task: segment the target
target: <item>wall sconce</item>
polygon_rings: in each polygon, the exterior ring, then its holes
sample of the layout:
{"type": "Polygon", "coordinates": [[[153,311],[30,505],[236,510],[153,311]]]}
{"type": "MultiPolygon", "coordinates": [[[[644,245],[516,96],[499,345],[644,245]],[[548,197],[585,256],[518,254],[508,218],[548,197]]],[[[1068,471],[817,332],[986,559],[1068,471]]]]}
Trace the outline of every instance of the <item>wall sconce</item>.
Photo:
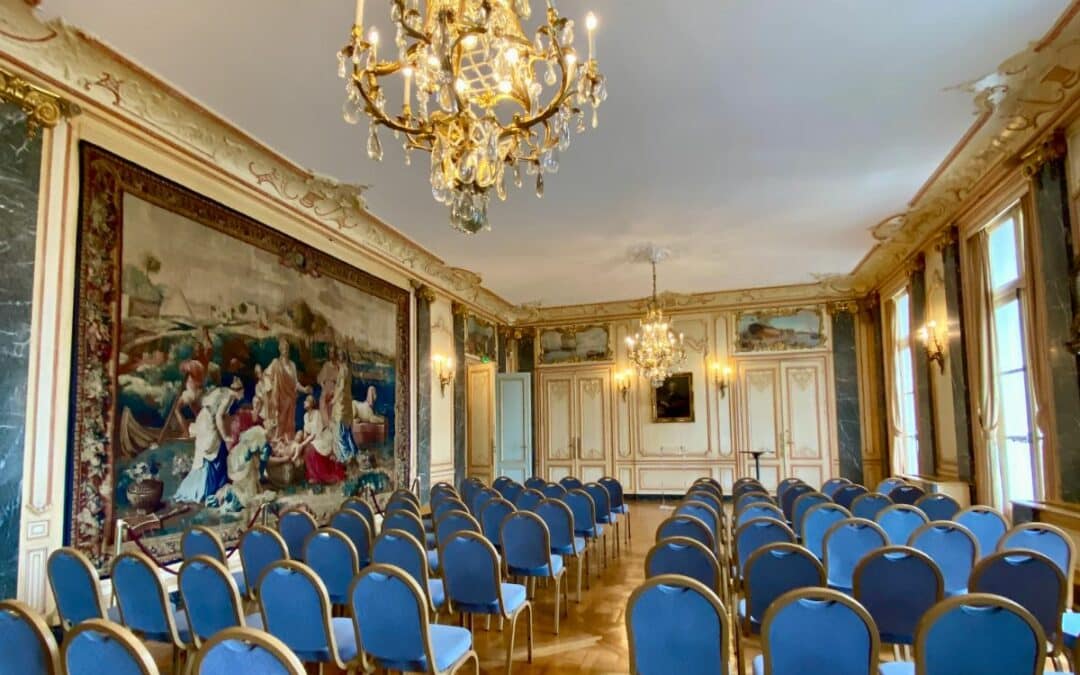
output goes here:
{"type": "Polygon", "coordinates": [[[944,373],[945,367],[945,355],[943,345],[937,329],[937,325],[935,321],[929,321],[925,325],[919,332],[919,337],[925,346],[928,360],[937,363],[942,374],[944,373]]]}
{"type": "Polygon", "coordinates": [[[631,387],[634,371],[628,369],[615,373],[614,378],[615,384],[621,395],[622,400],[626,401],[629,392],[631,387]]]}
{"type": "Polygon", "coordinates": [[[432,365],[435,373],[439,379],[442,397],[445,397],[446,388],[454,381],[455,373],[454,362],[453,358],[440,355],[432,355],[432,365]]]}
{"type": "Polygon", "coordinates": [[[714,382],[721,398],[725,397],[726,393],[730,386],[732,371],[731,367],[723,363],[717,361],[712,363],[711,368],[713,375],[714,382]]]}

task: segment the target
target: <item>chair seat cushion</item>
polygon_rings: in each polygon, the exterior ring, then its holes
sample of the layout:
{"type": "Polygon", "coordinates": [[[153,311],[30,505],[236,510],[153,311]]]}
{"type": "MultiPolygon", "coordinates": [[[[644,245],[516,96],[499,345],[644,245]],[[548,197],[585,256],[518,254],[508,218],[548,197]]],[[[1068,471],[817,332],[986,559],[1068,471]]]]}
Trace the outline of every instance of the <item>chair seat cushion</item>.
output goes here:
{"type": "Polygon", "coordinates": [[[436,671],[441,672],[447,670],[472,648],[472,636],[470,631],[462,627],[432,624],[429,629],[436,668],[436,671]]]}
{"type": "Polygon", "coordinates": [[[1063,616],[1061,625],[1064,643],[1070,650],[1074,646],[1080,633],[1080,612],[1066,611],[1063,616]]]}
{"type": "Polygon", "coordinates": [[[916,672],[914,663],[899,661],[894,662],[887,662],[879,664],[879,675],[912,675],[916,672]]]}
{"type": "Polygon", "coordinates": [[[551,557],[551,570],[547,564],[530,568],[525,568],[509,566],[509,572],[511,576],[530,576],[549,577],[558,576],[562,571],[564,567],[564,562],[562,556],[554,553],[551,557]]]}
{"type": "Polygon", "coordinates": [[[245,619],[245,623],[246,627],[258,630],[264,630],[262,615],[259,613],[254,613],[246,616],[245,619]]]}
{"type": "Polygon", "coordinates": [[[427,550],[427,559],[429,567],[432,571],[437,571],[439,568],[439,559],[437,550],[427,550]]]}
{"type": "Polygon", "coordinates": [[[434,532],[425,532],[425,540],[427,548],[432,549],[436,546],[436,536],[434,532]]]}
{"type": "MultiPolygon", "coordinates": [[[[525,585],[506,583],[501,583],[503,601],[505,605],[502,610],[511,615],[524,604],[527,598],[525,585]]],[[[482,604],[466,603],[454,601],[454,609],[461,612],[479,614],[498,614],[500,610],[498,601],[482,604]]]]}
{"type": "MultiPolygon", "coordinates": [[[[175,625],[181,642],[186,644],[190,644],[192,640],[187,615],[182,609],[173,613],[175,625]]],[[[143,637],[148,641],[166,643],[172,643],[172,637],[166,633],[156,633],[144,632],[143,637]]]]}
{"type": "Polygon", "coordinates": [[[590,538],[598,538],[604,535],[604,527],[600,524],[596,524],[595,526],[583,529],[576,529],[574,534],[590,538]]]}
{"type": "Polygon", "coordinates": [[[247,587],[245,577],[243,571],[239,571],[232,574],[234,580],[237,586],[239,592],[242,597],[247,595],[247,587]]]}
{"type": "Polygon", "coordinates": [[[552,552],[561,555],[572,555],[579,554],[584,551],[586,546],[585,539],[582,537],[574,537],[573,545],[571,546],[552,547],[552,552]]]}
{"type": "Polygon", "coordinates": [[[752,664],[752,671],[753,675],[764,675],[764,655],[758,655],[753,658],[752,664]]]}
{"type": "MultiPolygon", "coordinates": [[[[347,662],[355,659],[358,653],[354,628],[350,618],[333,618],[331,625],[339,655],[342,660],[347,662]]],[[[324,648],[312,651],[293,650],[301,661],[308,662],[328,662],[332,660],[328,650],[324,648]]]]}
{"type": "Polygon", "coordinates": [[[623,504],[611,509],[616,513],[622,514],[624,515],[628,515],[630,511],[628,505],[623,504]]]}
{"type": "Polygon", "coordinates": [[[429,595],[430,595],[433,606],[437,609],[441,609],[445,604],[446,600],[445,590],[442,579],[429,579],[428,584],[429,595]]]}
{"type": "Polygon", "coordinates": [[[121,619],[120,608],[116,606],[107,607],[106,614],[107,619],[115,623],[122,623],[121,619]]]}

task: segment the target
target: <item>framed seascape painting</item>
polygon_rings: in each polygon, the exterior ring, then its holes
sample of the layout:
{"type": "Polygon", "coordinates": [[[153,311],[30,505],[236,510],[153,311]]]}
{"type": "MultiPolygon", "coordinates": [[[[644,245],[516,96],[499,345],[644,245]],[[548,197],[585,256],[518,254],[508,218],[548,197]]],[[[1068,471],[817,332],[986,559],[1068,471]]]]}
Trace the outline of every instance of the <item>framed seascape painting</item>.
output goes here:
{"type": "Polygon", "coordinates": [[[466,354],[474,356],[485,362],[494,361],[497,356],[497,337],[495,325],[472,315],[466,315],[466,327],[465,348],[466,354]]]}
{"type": "Polygon", "coordinates": [[[576,327],[540,329],[538,335],[540,346],[537,356],[540,365],[547,365],[596,361],[604,361],[612,359],[608,328],[604,326],[582,326],[576,327]]]}
{"type": "Polygon", "coordinates": [[[178,557],[180,533],[193,524],[212,526],[230,543],[267,507],[276,510],[303,505],[319,516],[337,508],[344,497],[373,489],[377,494],[407,483],[409,450],[408,292],[91,145],[81,145],[81,195],[73,383],[68,540],[102,566],[107,563],[117,518],[129,522],[144,546],[162,561],[178,557]]]}
{"type": "Polygon", "coordinates": [[[673,374],[667,378],[661,386],[653,390],[652,403],[653,412],[652,421],[656,423],[687,422],[694,422],[693,383],[692,373],[687,372],[673,374]]]}
{"type": "Polygon", "coordinates": [[[737,328],[736,352],[763,352],[819,349],[825,347],[827,342],[824,326],[824,317],[820,308],[798,308],[775,310],[759,310],[740,312],[736,319],[737,328]]]}

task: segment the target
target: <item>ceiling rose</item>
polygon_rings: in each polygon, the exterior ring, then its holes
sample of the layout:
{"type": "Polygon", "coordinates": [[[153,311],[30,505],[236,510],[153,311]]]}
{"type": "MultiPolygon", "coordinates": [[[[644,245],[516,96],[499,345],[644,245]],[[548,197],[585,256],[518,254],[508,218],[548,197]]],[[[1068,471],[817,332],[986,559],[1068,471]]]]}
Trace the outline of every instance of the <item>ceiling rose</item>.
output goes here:
{"type": "Polygon", "coordinates": [[[530,0],[427,0],[422,9],[420,0],[391,0],[391,16],[395,29],[391,60],[379,59],[380,36],[374,27],[365,35],[363,20],[364,0],[357,0],[356,17],[349,42],[339,51],[339,75],[347,81],[343,118],[354,125],[365,115],[369,118],[368,156],[378,161],[384,156],[378,127],[388,127],[403,144],[406,164],[416,148],[431,154],[430,180],[434,199],[449,206],[451,225],[467,234],[490,228],[487,211],[491,191],[505,201],[507,175],[520,188],[523,173],[535,175],[537,197],[544,195],[544,175],[558,172],[560,154],[569,147],[572,127],[579,133],[586,129],[584,106],[592,107],[592,127],[598,125],[597,108],[606,98],[606,83],[597,66],[594,34],[598,22],[592,13],[587,15],[588,59],[582,62],[573,47],[575,21],[559,15],[552,0],[547,0],[544,18],[530,40],[522,24],[531,17],[530,0]],[[382,78],[403,77],[403,100],[399,111],[388,110],[382,78]]]}

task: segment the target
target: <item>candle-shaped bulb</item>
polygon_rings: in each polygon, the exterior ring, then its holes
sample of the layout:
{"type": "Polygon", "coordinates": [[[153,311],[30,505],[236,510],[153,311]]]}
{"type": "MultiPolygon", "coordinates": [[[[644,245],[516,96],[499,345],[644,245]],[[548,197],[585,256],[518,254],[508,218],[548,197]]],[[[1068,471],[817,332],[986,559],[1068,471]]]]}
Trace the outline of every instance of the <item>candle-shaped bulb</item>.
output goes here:
{"type": "Polygon", "coordinates": [[[363,17],[365,0],[357,0],[356,7],[355,18],[355,22],[354,22],[356,26],[363,26],[363,17]]]}
{"type": "Polygon", "coordinates": [[[378,46],[379,38],[379,34],[377,28],[372,28],[369,32],[368,37],[368,41],[373,49],[378,46]]]}
{"type": "Polygon", "coordinates": [[[595,30],[597,27],[598,21],[596,15],[590,11],[586,17],[586,24],[588,40],[589,54],[589,59],[592,60],[595,58],[595,30]]]}
{"type": "Polygon", "coordinates": [[[404,84],[404,95],[403,100],[405,108],[409,108],[411,104],[411,88],[413,73],[413,67],[409,66],[403,68],[404,84]]]}

